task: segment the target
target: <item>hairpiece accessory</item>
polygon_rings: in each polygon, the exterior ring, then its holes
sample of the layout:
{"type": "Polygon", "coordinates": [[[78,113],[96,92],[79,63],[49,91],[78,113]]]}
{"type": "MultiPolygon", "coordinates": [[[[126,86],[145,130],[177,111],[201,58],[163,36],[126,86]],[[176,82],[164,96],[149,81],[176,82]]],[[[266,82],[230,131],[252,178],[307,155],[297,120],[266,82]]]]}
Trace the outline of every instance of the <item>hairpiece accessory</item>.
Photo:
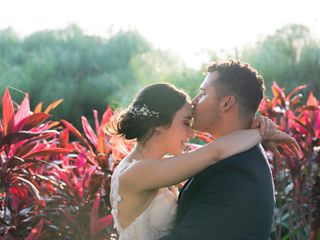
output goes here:
{"type": "Polygon", "coordinates": [[[131,113],[132,113],[134,118],[151,118],[155,116],[157,118],[159,118],[159,112],[154,111],[150,110],[146,104],[142,104],[144,105],[140,105],[132,107],[129,111],[131,113]]]}

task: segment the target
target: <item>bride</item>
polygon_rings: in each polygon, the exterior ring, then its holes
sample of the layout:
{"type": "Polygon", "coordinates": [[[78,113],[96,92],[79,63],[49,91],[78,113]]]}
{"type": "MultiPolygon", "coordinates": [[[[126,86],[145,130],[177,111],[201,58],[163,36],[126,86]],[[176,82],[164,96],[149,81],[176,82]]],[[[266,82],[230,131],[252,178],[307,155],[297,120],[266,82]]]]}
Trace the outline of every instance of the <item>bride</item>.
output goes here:
{"type": "Polygon", "coordinates": [[[134,148],[120,163],[112,176],[110,196],[115,227],[120,235],[120,240],[153,240],[158,239],[168,234],[172,228],[176,212],[178,192],[175,185],[185,180],[215,163],[230,156],[247,150],[258,144],[263,140],[285,143],[293,149],[297,148],[293,139],[288,135],[277,130],[271,120],[264,118],[259,129],[265,129],[264,131],[256,129],[243,130],[235,132],[217,139],[206,145],[192,152],[181,154],[189,140],[194,136],[192,125],[193,121],[192,114],[192,108],[189,97],[182,91],[170,84],[164,83],[150,85],[140,90],[131,104],[121,113],[116,121],[108,127],[108,131],[122,136],[126,139],[136,139],[137,143],[134,148]],[[166,155],[172,155],[172,157],[163,157],[166,155]]]}

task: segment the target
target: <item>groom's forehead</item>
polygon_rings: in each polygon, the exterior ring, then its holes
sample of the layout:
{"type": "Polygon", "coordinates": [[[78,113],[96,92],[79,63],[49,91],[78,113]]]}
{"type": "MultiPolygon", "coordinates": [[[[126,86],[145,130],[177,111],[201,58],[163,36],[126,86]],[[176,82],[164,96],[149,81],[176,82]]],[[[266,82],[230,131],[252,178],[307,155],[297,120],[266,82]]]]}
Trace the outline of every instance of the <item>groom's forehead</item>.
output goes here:
{"type": "Polygon", "coordinates": [[[201,85],[200,84],[200,89],[207,89],[212,86],[213,86],[213,84],[216,78],[217,78],[217,74],[213,73],[208,73],[205,78],[201,85]]]}

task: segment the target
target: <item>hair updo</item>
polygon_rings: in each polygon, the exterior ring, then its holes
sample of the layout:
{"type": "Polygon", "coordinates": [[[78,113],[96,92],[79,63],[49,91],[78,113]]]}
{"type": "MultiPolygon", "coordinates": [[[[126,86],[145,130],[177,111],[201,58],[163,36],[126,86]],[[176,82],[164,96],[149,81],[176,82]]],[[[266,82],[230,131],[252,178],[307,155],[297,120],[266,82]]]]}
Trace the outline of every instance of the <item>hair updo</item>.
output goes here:
{"type": "Polygon", "coordinates": [[[108,132],[120,135],[129,141],[130,139],[145,140],[152,136],[155,127],[162,126],[170,126],[177,111],[179,111],[190,98],[185,92],[168,83],[157,83],[146,86],[137,93],[132,102],[125,110],[120,113],[118,119],[106,128],[108,132]]]}

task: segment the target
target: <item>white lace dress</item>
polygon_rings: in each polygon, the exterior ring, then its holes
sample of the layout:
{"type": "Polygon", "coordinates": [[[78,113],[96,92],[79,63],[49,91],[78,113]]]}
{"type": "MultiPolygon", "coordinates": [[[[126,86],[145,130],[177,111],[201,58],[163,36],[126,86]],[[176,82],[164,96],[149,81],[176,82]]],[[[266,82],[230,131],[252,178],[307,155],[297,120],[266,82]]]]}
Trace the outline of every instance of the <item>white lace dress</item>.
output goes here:
{"type": "Polygon", "coordinates": [[[119,177],[124,170],[131,164],[134,164],[135,160],[131,162],[122,161],[117,168],[113,174],[111,181],[111,195],[113,199],[112,204],[112,213],[114,221],[114,225],[118,232],[120,236],[119,240],[157,240],[162,237],[168,234],[172,230],[177,208],[177,192],[175,191],[169,190],[169,188],[163,188],[159,189],[157,194],[153,200],[147,208],[127,227],[123,229],[120,224],[118,218],[118,203],[122,200],[119,194],[119,177]]]}

